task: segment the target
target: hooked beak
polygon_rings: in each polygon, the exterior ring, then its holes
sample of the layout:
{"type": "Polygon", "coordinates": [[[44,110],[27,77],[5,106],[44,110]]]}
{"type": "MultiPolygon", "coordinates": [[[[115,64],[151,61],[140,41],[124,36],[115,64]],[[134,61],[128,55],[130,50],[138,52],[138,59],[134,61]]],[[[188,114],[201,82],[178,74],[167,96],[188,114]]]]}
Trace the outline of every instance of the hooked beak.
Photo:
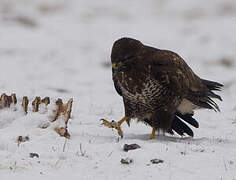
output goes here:
{"type": "Polygon", "coordinates": [[[117,69],[118,67],[116,63],[113,63],[112,66],[112,68],[117,69]]]}

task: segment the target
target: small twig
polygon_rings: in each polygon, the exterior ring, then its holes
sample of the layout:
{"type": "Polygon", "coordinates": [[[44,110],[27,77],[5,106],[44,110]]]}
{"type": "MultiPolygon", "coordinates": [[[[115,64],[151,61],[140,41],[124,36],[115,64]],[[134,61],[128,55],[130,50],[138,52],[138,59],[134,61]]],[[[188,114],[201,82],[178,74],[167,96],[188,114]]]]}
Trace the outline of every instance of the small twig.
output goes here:
{"type": "Polygon", "coordinates": [[[66,142],[67,144],[67,138],[65,138],[65,141],[63,147],[63,152],[65,152],[66,142]]]}
{"type": "Polygon", "coordinates": [[[80,143],[80,152],[81,156],[85,156],[86,152],[87,151],[83,151],[82,148],[82,143],[80,143]]]}
{"type": "Polygon", "coordinates": [[[223,156],[224,168],[225,166],[225,171],[228,171],[228,169],[226,165],[226,163],[224,158],[223,156]]]}
{"type": "Polygon", "coordinates": [[[109,158],[113,153],[113,151],[111,151],[108,155],[109,158]]]}
{"type": "Polygon", "coordinates": [[[56,152],[56,149],[53,145],[52,148],[53,152],[56,152]]]}
{"type": "Polygon", "coordinates": [[[15,161],[13,165],[9,167],[10,170],[14,172],[15,172],[15,171],[17,168],[17,162],[15,161]]]}
{"type": "Polygon", "coordinates": [[[120,139],[120,137],[118,137],[116,141],[116,143],[119,143],[120,139]]]}

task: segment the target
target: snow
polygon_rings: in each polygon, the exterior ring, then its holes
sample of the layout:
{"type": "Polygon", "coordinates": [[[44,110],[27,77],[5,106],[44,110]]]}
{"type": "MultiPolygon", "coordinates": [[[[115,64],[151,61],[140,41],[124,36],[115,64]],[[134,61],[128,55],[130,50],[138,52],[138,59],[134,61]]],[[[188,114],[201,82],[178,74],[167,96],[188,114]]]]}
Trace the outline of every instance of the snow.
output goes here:
{"type": "Polygon", "coordinates": [[[96,1],[74,0],[0,0],[0,93],[16,93],[19,103],[15,112],[14,107],[0,110],[0,179],[66,179],[125,179],[129,180],[146,179],[236,179],[236,94],[235,72],[236,68],[236,41],[235,37],[236,27],[236,2],[232,0],[189,1],[185,0],[180,1],[168,0],[127,1],[103,0],[96,1]],[[124,134],[124,139],[118,139],[117,131],[101,126],[100,118],[119,120],[124,114],[122,100],[116,93],[112,83],[110,67],[107,67],[110,61],[110,53],[113,42],[123,36],[132,37],[140,40],[145,44],[174,51],[181,55],[195,72],[203,78],[218,81],[226,85],[224,89],[220,94],[224,102],[218,102],[221,109],[221,113],[205,110],[197,110],[195,117],[200,121],[200,129],[194,129],[195,138],[157,135],[155,140],[148,140],[152,128],[132,122],[130,129],[125,123],[122,127],[124,134]],[[23,96],[28,96],[31,102],[35,96],[48,96],[55,100],[60,97],[65,102],[70,98],[74,98],[72,114],[68,127],[72,138],[67,141],[54,132],[53,128],[39,129],[39,125],[48,121],[49,113],[34,113],[30,112],[26,117],[19,106],[23,96]],[[124,144],[137,143],[142,148],[127,152],[122,150],[124,144]],[[17,136],[29,136],[29,141],[17,144],[17,136]],[[122,158],[133,158],[133,163],[126,165],[119,163],[122,158]],[[149,161],[155,158],[165,160],[159,164],[153,164],[149,161]],[[29,153],[37,153],[40,158],[30,158],[29,153]],[[228,59],[232,64],[228,65],[224,63],[223,58],[228,59]]]}

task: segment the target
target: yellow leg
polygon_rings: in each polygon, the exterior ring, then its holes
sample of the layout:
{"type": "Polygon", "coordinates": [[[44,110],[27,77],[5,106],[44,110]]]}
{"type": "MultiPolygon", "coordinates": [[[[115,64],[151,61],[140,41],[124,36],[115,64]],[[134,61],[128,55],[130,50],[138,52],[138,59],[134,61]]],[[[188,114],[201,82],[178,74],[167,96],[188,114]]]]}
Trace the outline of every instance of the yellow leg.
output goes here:
{"type": "Polygon", "coordinates": [[[119,122],[118,120],[118,126],[121,126],[122,123],[128,119],[125,115],[119,122]]]}
{"type": "Polygon", "coordinates": [[[154,128],[152,128],[152,132],[150,136],[150,139],[154,139],[155,137],[155,133],[156,129],[154,128]]]}
{"type": "Polygon", "coordinates": [[[121,137],[123,137],[123,133],[121,129],[121,127],[120,127],[123,122],[128,120],[128,119],[126,116],[124,117],[120,120],[117,122],[114,121],[110,122],[104,119],[102,119],[104,125],[110,128],[114,128],[117,129],[118,133],[121,137]]]}
{"type": "Polygon", "coordinates": [[[124,117],[119,121],[118,121],[116,130],[117,129],[118,130],[118,134],[122,137],[123,137],[123,133],[120,126],[121,126],[122,123],[128,119],[126,116],[124,117]]]}

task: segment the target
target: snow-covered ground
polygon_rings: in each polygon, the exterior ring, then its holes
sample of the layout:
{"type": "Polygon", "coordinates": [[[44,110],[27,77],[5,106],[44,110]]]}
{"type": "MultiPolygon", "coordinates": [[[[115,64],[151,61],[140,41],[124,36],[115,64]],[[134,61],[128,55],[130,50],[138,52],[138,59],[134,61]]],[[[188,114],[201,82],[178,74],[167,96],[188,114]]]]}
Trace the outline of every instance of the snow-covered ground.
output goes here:
{"type": "Polygon", "coordinates": [[[0,110],[0,180],[31,179],[77,179],[81,180],[104,179],[175,179],[212,179],[227,180],[236,179],[236,44],[236,2],[232,0],[201,0],[195,1],[183,0],[179,1],[167,0],[128,1],[104,0],[95,1],[75,0],[0,0],[0,93],[6,92],[8,94],[15,92],[20,103],[22,96],[27,95],[31,100],[36,96],[49,96],[53,99],[60,97],[66,102],[71,96],[74,100],[72,114],[69,124],[69,131],[72,138],[65,143],[65,138],[60,137],[50,128],[41,130],[38,126],[42,121],[47,121],[48,115],[30,112],[26,117],[21,110],[15,111],[11,109],[0,110]],[[221,109],[221,113],[205,110],[197,111],[195,117],[200,121],[200,129],[194,129],[195,138],[182,138],[178,136],[156,136],[156,140],[147,140],[152,128],[132,122],[130,128],[123,124],[124,138],[118,141],[116,132],[100,125],[100,118],[119,120],[124,115],[122,100],[116,93],[111,80],[110,55],[111,47],[114,41],[123,36],[136,38],[149,45],[164,49],[170,49],[181,55],[197,74],[204,78],[221,82],[226,86],[220,94],[224,102],[218,102],[221,109]],[[126,152],[122,150],[124,144],[137,143],[142,148],[132,151],[126,152]],[[19,145],[16,138],[20,136],[29,136],[30,140],[19,145]],[[121,164],[120,160],[127,157],[133,159],[133,163],[128,165],[121,164]],[[164,163],[151,165],[150,160],[155,158],[162,159],[164,163]],[[30,158],[28,153],[37,153],[40,158],[30,158]]]}

